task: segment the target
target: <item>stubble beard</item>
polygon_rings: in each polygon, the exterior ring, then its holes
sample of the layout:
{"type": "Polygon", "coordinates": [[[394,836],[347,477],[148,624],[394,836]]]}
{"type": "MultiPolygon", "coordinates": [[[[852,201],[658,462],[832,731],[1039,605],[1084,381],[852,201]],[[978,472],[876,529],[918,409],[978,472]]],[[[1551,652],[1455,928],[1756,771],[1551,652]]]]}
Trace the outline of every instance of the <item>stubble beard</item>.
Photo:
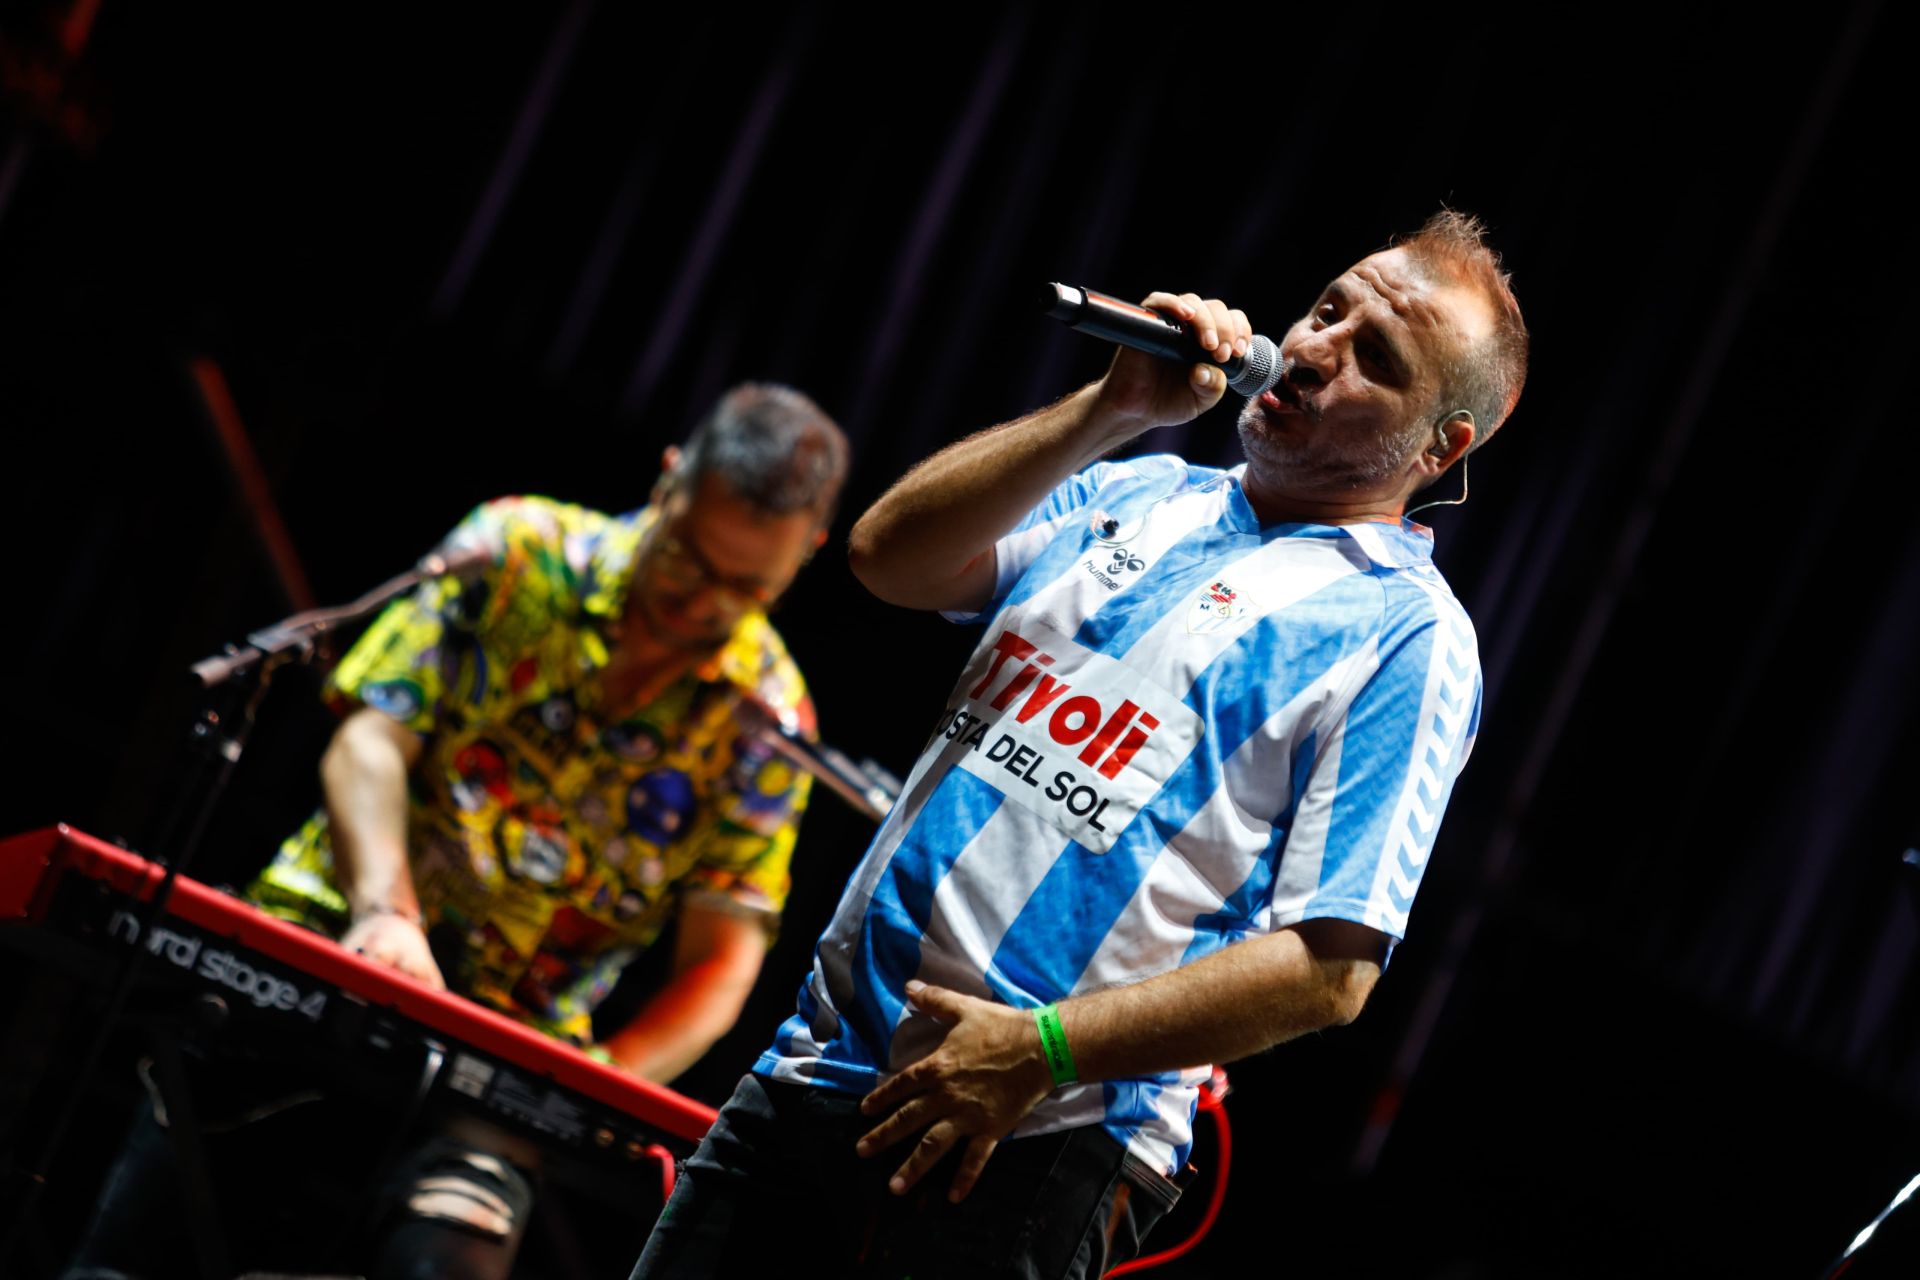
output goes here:
{"type": "Polygon", "coordinates": [[[1356,491],[1373,488],[1399,473],[1427,435],[1426,425],[1415,419],[1396,435],[1362,441],[1323,432],[1317,419],[1312,420],[1306,438],[1289,436],[1268,418],[1257,399],[1248,401],[1238,420],[1238,430],[1245,455],[1285,479],[1289,487],[1326,492],[1356,491]]]}

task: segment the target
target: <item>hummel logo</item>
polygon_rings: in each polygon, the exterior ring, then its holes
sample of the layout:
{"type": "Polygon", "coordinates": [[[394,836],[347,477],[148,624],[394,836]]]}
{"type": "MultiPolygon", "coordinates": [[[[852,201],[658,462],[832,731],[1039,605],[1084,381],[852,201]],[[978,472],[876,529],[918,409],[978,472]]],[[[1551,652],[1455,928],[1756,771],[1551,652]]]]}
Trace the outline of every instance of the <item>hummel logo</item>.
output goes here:
{"type": "Polygon", "coordinates": [[[1115,547],[1110,560],[1104,567],[1090,557],[1083,562],[1083,567],[1098,581],[1110,591],[1118,591],[1121,587],[1120,575],[1130,572],[1138,572],[1146,567],[1147,562],[1124,547],[1115,547]]]}

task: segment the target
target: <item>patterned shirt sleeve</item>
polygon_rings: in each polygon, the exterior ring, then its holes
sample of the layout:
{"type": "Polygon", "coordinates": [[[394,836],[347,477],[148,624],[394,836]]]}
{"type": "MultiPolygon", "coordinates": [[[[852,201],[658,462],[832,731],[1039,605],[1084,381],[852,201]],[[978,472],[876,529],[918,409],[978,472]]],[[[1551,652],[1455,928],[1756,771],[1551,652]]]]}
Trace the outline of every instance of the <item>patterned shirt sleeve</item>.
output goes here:
{"type": "Polygon", "coordinates": [[[435,726],[435,712],[457,667],[452,647],[474,631],[475,619],[499,584],[511,526],[516,523],[520,499],[503,499],[478,506],[450,534],[445,544],[450,551],[480,546],[492,551],[490,568],[475,581],[446,576],[425,581],[412,594],[390,604],[340,661],[326,683],[325,696],[342,713],[356,704],[375,708],[417,733],[429,734],[435,726]]]}
{"type": "Polygon", "coordinates": [[[435,711],[445,691],[446,671],[441,660],[449,625],[450,607],[460,585],[455,580],[437,579],[422,584],[412,595],[392,602],[344,656],[328,679],[324,695],[336,711],[345,712],[357,704],[377,709],[418,734],[429,734],[435,725],[435,711]]]}
{"type": "MultiPolygon", "coordinates": [[[[728,737],[715,746],[731,753],[731,765],[713,785],[698,828],[689,834],[697,859],[687,879],[687,895],[721,901],[736,909],[774,917],[783,910],[790,887],[790,867],[800,822],[810,795],[812,776],[794,767],[753,734],[744,733],[729,716],[728,737]]],[[[754,694],[776,709],[792,711],[801,730],[810,738],[816,736],[814,710],[800,673],[769,626],[762,634],[764,664],[754,694]]]]}
{"type": "Polygon", "coordinates": [[[1329,916],[1367,925],[1398,941],[1402,936],[1455,780],[1471,749],[1480,702],[1480,675],[1472,630],[1456,608],[1407,608],[1383,629],[1375,664],[1336,722],[1323,727],[1295,812],[1276,885],[1272,925],[1276,927],[1329,916]]]}

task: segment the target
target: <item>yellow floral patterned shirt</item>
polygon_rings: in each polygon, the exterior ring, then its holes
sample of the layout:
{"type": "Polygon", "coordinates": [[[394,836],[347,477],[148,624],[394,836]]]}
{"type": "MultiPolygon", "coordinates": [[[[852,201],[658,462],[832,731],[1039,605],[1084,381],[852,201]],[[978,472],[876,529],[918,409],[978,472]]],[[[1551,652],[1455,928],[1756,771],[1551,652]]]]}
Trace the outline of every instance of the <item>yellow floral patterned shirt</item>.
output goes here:
{"type": "MultiPolygon", "coordinates": [[[[591,1041],[591,1012],[629,960],[652,943],[685,897],[776,917],[787,896],[790,858],[811,782],[741,727],[739,697],[748,693],[812,731],[812,710],[801,676],[763,612],[748,614],[712,659],[624,718],[604,714],[598,688],[650,509],[616,517],[535,496],[485,503],[455,530],[449,545],[487,547],[492,565],[479,580],[435,579],[389,607],[342,659],[326,688],[337,709],[371,706],[423,736],[426,748],[411,777],[408,854],[426,923],[451,988],[579,1044],[591,1041]]],[[[347,904],[335,882],[325,813],[321,811],[285,842],[248,895],[273,913],[337,935],[345,927],[347,904]]]]}

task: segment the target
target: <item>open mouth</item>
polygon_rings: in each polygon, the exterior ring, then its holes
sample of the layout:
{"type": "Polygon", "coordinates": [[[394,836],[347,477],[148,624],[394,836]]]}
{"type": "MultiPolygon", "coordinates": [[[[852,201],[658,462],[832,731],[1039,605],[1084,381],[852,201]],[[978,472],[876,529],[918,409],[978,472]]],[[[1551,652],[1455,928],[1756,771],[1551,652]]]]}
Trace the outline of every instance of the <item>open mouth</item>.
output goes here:
{"type": "Polygon", "coordinates": [[[1259,401],[1265,411],[1276,416],[1291,413],[1300,413],[1312,417],[1312,410],[1301,398],[1296,388],[1283,378],[1261,395],[1259,401]]]}

